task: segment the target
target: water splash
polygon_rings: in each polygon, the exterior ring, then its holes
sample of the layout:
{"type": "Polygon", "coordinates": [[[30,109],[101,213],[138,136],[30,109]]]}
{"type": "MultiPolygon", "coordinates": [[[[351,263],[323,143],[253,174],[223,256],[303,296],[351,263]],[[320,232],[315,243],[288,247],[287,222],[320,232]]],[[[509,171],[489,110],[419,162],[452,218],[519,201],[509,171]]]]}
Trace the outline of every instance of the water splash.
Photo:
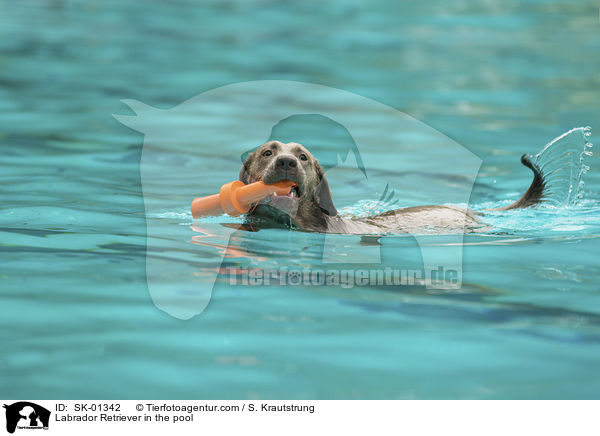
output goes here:
{"type": "Polygon", "coordinates": [[[530,155],[531,160],[543,173],[546,185],[544,204],[556,207],[568,207],[577,206],[582,201],[584,184],[583,175],[591,168],[585,164],[585,158],[592,155],[591,149],[593,145],[590,140],[591,132],[591,127],[579,127],[568,131],[550,142],[537,155],[530,155]]]}
{"type": "Polygon", "coordinates": [[[380,200],[358,200],[355,204],[339,208],[338,211],[341,216],[349,218],[354,217],[358,217],[363,218],[380,214],[402,206],[391,205],[380,200]]]}

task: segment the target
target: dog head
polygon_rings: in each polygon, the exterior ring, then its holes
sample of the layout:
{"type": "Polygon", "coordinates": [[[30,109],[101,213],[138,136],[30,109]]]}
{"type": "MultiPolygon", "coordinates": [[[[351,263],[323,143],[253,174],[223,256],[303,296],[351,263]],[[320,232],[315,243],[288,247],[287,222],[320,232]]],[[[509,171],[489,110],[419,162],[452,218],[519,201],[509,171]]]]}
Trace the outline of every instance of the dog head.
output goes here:
{"type": "Polygon", "coordinates": [[[337,215],[337,211],[333,203],[329,186],[323,170],[316,158],[303,146],[297,143],[284,143],[277,141],[269,141],[259,147],[247,157],[241,168],[239,179],[247,184],[259,181],[263,181],[268,184],[283,180],[289,180],[297,183],[297,187],[293,188],[289,195],[269,196],[251,209],[250,215],[287,223],[291,221],[298,227],[308,230],[323,231],[327,229],[327,217],[337,215]]]}

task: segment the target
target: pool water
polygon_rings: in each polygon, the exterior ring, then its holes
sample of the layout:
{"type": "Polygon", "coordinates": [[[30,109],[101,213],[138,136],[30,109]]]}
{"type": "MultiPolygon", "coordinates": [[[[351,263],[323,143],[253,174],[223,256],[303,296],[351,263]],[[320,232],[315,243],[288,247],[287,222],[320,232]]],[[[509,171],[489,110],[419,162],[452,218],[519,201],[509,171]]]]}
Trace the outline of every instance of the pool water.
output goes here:
{"type": "MultiPolygon", "coordinates": [[[[436,290],[418,286],[233,286],[224,268],[328,268],[325,252],[334,254],[335,268],[355,268],[379,255],[379,265],[422,268],[422,250],[411,235],[327,235],[273,228],[251,232],[238,229],[241,218],[217,217],[193,221],[187,207],[194,196],[208,195],[237,176],[243,154],[251,144],[225,144],[202,138],[170,148],[148,142],[148,137],[120,123],[111,114],[133,115],[121,99],[133,99],[166,111],[203,92],[232,83],[270,79],[316,83],[362,95],[410,115],[482,159],[471,196],[468,173],[418,133],[397,138],[377,128],[377,115],[355,113],[356,129],[379,139],[361,148],[372,193],[363,187],[364,174],[350,164],[333,166],[351,139],[342,127],[315,115],[298,115],[272,131],[275,138],[302,142],[333,169],[327,173],[338,210],[360,216],[376,211],[387,182],[395,187],[394,207],[414,206],[468,191],[473,210],[502,206],[517,199],[530,183],[531,173],[518,162],[522,153],[537,153],[548,141],[576,126],[600,127],[600,27],[597,2],[517,1],[399,3],[390,1],[333,1],[318,6],[264,1],[141,3],[130,1],[0,2],[0,339],[0,398],[338,399],[381,398],[453,399],[600,398],[600,332],[599,243],[600,231],[600,175],[597,155],[588,157],[583,200],[577,206],[487,213],[488,232],[464,236],[461,289],[436,290]],[[157,303],[154,287],[181,302],[201,288],[212,290],[207,308],[185,321],[157,303]],[[143,179],[146,169],[181,168],[163,173],[150,185],[143,179]],[[407,142],[422,152],[422,160],[402,151],[407,142]]],[[[197,122],[214,127],[245,115],[225,103],[197,122]]],[[[170,122],[197,123],[172,112],[170,122]]],[[[346,109],[334,100],[328,106],[342,112],[346,109]]],[[[432,234],[431,246],[445,246],[432,234]]]]}

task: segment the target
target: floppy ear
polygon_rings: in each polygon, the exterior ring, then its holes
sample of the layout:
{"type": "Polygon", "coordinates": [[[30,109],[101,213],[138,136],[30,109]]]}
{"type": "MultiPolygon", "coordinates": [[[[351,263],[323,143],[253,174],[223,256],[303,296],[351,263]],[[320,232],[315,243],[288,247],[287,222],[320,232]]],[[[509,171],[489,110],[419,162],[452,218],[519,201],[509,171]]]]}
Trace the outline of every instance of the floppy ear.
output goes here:
{"type": "Polygon", "coordinates": [[[317,162],[316,166],[317,180],[317,185],[315,191],[315,198],[319,207],[320,207],[323,212],[330,216],[336,216],[338,212],[333,203],[332,197],[329,185],[327,179],[321,166],[317,162]]]}
{"type": "Polygon", "coordinates": [[[250,183],[249,182],[249,169],[254,156],[254,154],[250,153],[245,160],[240,171],[239,176],[239,180],[246,184],[250,183]]]}

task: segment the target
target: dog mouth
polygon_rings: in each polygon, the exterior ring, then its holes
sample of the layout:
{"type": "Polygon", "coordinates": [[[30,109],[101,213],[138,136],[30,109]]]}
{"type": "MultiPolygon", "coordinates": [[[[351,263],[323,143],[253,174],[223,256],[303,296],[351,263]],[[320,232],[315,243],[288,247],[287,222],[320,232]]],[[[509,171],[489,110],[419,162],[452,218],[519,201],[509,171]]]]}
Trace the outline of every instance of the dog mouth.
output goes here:
{"type": "Polygon", "coordinates": [[[294,185],[290,190],[288,194],[278,194],[276,193],[269,197],[279,197],[296,198],[300,198],[301,196],[301,191],[298,185],[294,185]]]}
{"type": "Polygon", "coordinates": [[[286,198],[293,199],[297,200],[301,198],[303,194],[303,189],[302,176],[299,177],[298,175],[293,173],[291,174],[287,173],[273,175],[267,174],[263,179],[264,183],[271,184],[276,183],[282,181],[290,181],[295,183],[295,187],[294,185],[287,194],[275,194],[271,196],[265,198],[265,200],[276,198],[286,198]]]}
{"type": "MultiPolygon", "coordinates": [[[[281,205],[285,205],[289,203],[297,203],[300,199],[302,195],[302,188],[298,185],[294,185],[287,194],[280,194],[274,193],[274,194],[263,199],[260,203],[274,206],[281,205]]],[[[281,180],[286,180],[285,178],[281,180]]]]}
{"type": "Polygon", "coordinates": [[[286,215],[294,216],[298,209],[303,193],[304,193],[302,184],[298,177],[287,175],[282,175],[277,177],[266,177],[262,180],[266,183],[271,184],[280,181],[288,180],[296,183],[287,194],[274,194],[265,198],[258,203],[257,206],[267,206],[266,210],[259,207],[255,212],[270,215],[274,214],[277,215],[282,213],[286,215]]]}

